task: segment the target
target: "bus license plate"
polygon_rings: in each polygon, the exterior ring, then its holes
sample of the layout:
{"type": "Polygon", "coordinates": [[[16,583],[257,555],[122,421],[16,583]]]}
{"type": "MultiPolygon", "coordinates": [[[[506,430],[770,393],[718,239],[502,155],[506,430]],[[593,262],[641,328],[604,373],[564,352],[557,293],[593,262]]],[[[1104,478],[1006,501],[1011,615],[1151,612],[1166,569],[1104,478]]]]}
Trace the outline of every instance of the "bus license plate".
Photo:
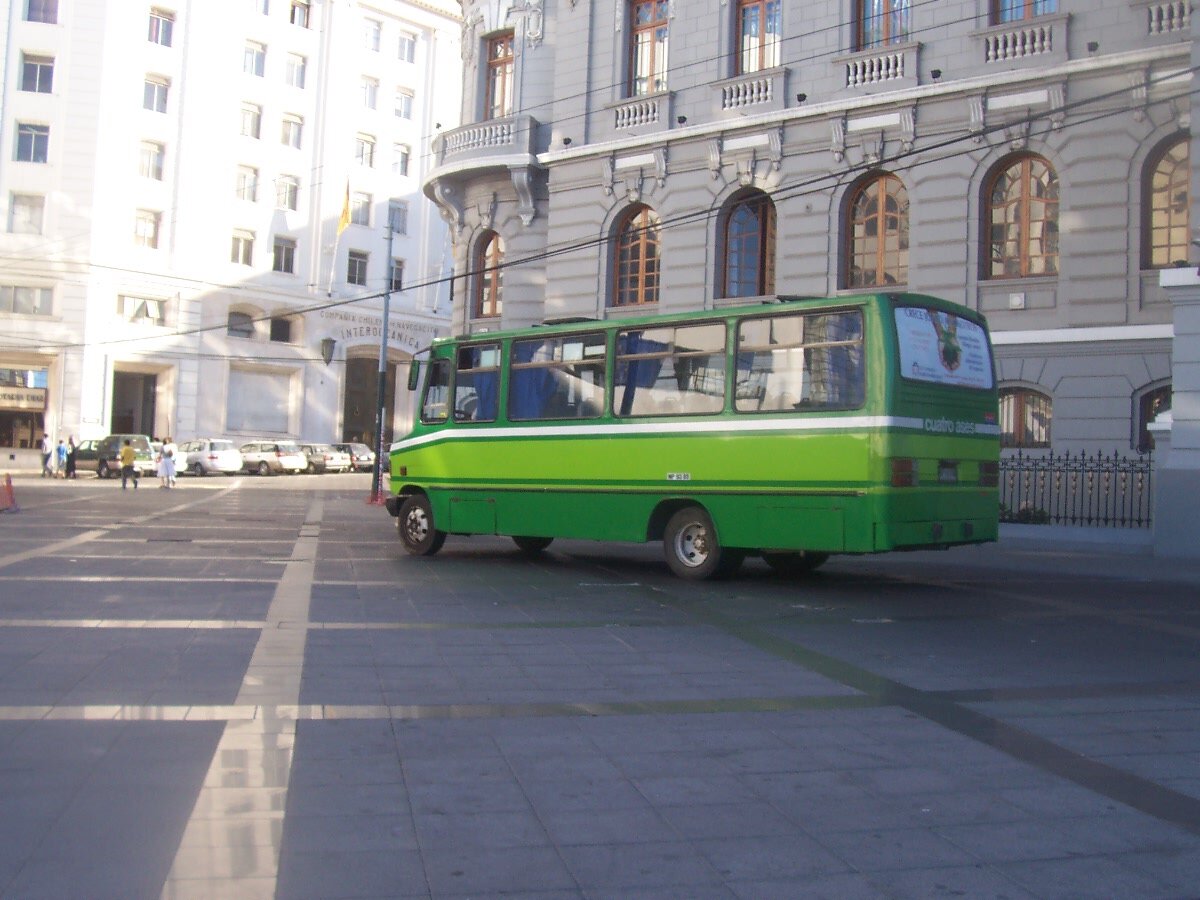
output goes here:
{"type": "Polygon", "coordinates": [[[958,479],[957,466],[956,462],[939,461],[938,470],[938,479],[939,483],[947,483],[952,484],[957,483],[958,479]]]}

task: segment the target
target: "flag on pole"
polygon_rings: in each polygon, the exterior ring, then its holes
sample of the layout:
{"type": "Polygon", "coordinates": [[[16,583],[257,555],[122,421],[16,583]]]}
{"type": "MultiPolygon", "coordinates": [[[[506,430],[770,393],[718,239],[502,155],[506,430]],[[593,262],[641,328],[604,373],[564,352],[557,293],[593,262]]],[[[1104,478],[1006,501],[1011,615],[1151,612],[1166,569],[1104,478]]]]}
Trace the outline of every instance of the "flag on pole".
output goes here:
{"type": "Polygon", "coordinates": [[[350,223],[350,198],[349,185],[347,180],[343,207],[338,221],[337,232],[338,238],[350,223]]]}

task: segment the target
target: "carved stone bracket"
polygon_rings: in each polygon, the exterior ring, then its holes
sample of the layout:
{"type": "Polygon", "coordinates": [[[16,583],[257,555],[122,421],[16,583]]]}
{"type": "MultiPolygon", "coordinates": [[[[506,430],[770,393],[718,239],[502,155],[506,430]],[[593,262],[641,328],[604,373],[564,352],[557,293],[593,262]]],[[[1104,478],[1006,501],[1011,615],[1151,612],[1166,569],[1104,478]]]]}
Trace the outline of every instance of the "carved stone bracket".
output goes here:
{"type": "Polygon", "coordinates": [[[655,176],[657,183],[660,188],[665,187],[667,172],[667,153],[665,147],[660,147],[655,149],[654,153],[655,165],[655,176]]]}
{"type": "Polygon", "coordinates": [[[916,126],[915,122],[916,114],[915,107],[908,107],[900,111],[901,152],[906,153],[911,153],[915,144],[915,130],[916,126]]]}
{"type": "Polygon", "coordinates": [[[476,204],[476,212],[479,224],[486,228],[490,229],[494,227],[495,215],[498,204],[498,198],[496,193],[492,192],[489,199],[486,202],[482,201],[476,204]]]}
{"type": "Polygon", "coordinates": [[[713,138],[708,141],[707,145],[708,167],[714,180],[720,178],[722,164],[721,151],[721,143],[719,138],[713,138]]]}
{"type": "Polygon", "coordinates": [[[886,141],[885,131],[881,130],[863,136],[862,141],[863,162],[869,166],[875,166],[879,164],[883,157],[886,141]]]}
{"type": "Polygon", "coordinates": [[[753,184],[755,176],[756,155],[752,149],[748,157],[737,161],[738,182],[743,186],[749,186],[753,184]]]}
{"type": "Polygon", "coordinates": [[[602,160],[602,169],[601,184],[607,196],[612,196],[615,188],[615,166],[613,157],[609,156],[602,160]]]}
{"type": "Polygon", "coordinates": [[[1145,68],[1128,74],[1130,89],[1130,106],[1135,122],[1141,122],[1145,119],[1149,96],[1149,73],[1145,68]]]}
{"type": "Polygon", "coordinates": [[[1064,124],[1066,115],[1065,102],[1065,86],[1060,83],[1049,86],[1048,90],[1051,126],[1056,131],[1061,130],[1064,124]]]}
{"type": "Polygon", "coordinates": [[[969,129],[974,143],[981,143],[986,126],[986,96],[982,94],[969,98],[969,129]]]}
{"type": "Polygon", "coordinates": [[[1004,131],[1005,139],[1008,143],[1010,148],[1015,151],[1022,150],[1027,147],[1030,128],[1030,121],[1026,119],[1021,121],[1005,126],[1004,131]]]}
{"type": "Polygon", "coordinates": [[[773,130],[768,133],[769,149],[769,155],[771,166],[774,171],[778,171],[782,168],[783,154],[783,132],[782,127],[773,130]]]}
{"type": "Polygon", "coordinates": [[[521,5],[513,7],[512,11],[524,14],[523,27],[523,43],[526,48],[531,49],[536,47],[542,42],[544,34],[544,23],[543,0],[525,0],[521,5]]]}
{"type": "Polygon", "coordinates": [[[464,225],[464,210],[460,199],[456,197],[453,188],[443,180],[439,180],[434,183],[433,188],[436,203],[440,214],[443,220],[455,230],[456,234],[461,235],[464,225]]]}
{"type": "Polygon", "coordinates": [[[846,124],[844,116],[831,120],[831,144],[830,148],[835,162],[842,163],[845,157],[845,136],[846,124]]]}
{"type": "Polygon", "coordinates": [[[531,225],[536,213],[533,197],[532,175],[528,167],[520,167],[510,169],[511,179],[518,198],[518,205],[517,210],[522,222],[526,226],[531,225]]]}

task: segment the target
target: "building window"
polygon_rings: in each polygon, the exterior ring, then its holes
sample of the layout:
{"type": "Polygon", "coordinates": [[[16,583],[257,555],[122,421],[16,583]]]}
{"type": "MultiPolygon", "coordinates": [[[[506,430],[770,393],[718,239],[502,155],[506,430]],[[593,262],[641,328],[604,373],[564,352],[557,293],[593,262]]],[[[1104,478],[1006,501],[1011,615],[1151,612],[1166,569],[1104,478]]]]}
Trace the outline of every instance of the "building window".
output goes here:
{"type": "Polygon", "coordinates": [[[22,54],[22,64],[21,91],[41,93],[51,93],[53,89],[54,58],[22,54]]]}
{"type": "Polygon", "coordinates": [[[723,236],[724,253],[721,297],[761,296],[774,293],[775,270],[776,217],[774,205],[767,195],[757,192],[735,202],[724,221],[723,236]]]}
{"type": "Polygon", "coordinates": [[[985,222],[988,227],[988,259],[984,277],[996,279],[1056,275],[1058,258],[1058,182],[1054,171],[1046,160],[1034,155],[1023,155],[1010,160],[1004,164],[990,182],[985,207],[985,222]]]}
{"type": "Polygon", "coordinates": [[[1057,12],[1057,0],[991,0],[991,17],[993,24],[1000,24],[1028,19],[1057,12]]]}
{"type": "Polygon", "coordinates": [[[144,92],[143,105],[145,109],[160,113],[166,113],[169,88],[169,81],[159,78],[147,78],[144,82],[144,92]]]}
{"type": "Polygon", "coordinates": [[[1166,383],[1145,389],[1135,398],[1137,430],[1135,449],[1139,452],[1152,452],[1155,448],[1154,434],[1147,427],[1161,413],[1171,409],[1172,399],[1172,384],[1166,383]]]}
{"type": "Polygon", "coordinates": [[[158,248],[159,243],[161,220],[161,213],[147,210],[137,210],[135,217],[135,225],[134,242],[136,246],[152,249],[158,248]]]}
{"type": "Polygon", "coordinates": [[[507,32],[487,39],[487,84],[486,117],[492,119],[505,117],[512,114],[513,92],[513,32],[507,32]]]}
{"type": "Polygon", "coordinates": [[[263,78],[265,70],[265,63],[266,45],[256,42],[247,42],[244,51],[243,72],[263,78]]]}
{"type": "Polygon", "coordinates": [[[999,392],[999,410],[1002,447],[1030,449],[1050,447],[1052,410],[1052,400],[1048,395],[1032,389],[1019,388],[1001,388],[999,392]]]}
{"type": "Polygon", "coordinates": [[[292,0],[290,14],[290,18],[291,24],[304,28],[308,28],[310,19],[310,5],[309,0],[292,0]]]}
{"type": "Polygon", "coordinates": [[[17,194],[12,194],[10,200],[8,232],[18,234],[42,234],[44,219],[45,197],[41,195],[17,194]]]}
{"type": "Polygon", "coordinates": [[[11,285],[0,285],[0,313],[11,313],[27,315],[38,315],[47,316],[52,314],[52,292],[51,288],[45,288],[11,285]]]}
{"type": "Polygon", "coordinates": [[[367,77],[362,78],[362,95],[364,107],[373,110],[377,108],[379,84],[378,79],[367,77]]]}
{"type": "Polygon", "coordinates": [[[630,12],[631,25],[630,32],[629,65],[630,77],[629,96],[643,96],[665,90],[668,59],[668,26],[669,0],[635,0],[631,3],[630,12]]]}
{"type": "Polygon", "coordinates": [[[389,226],[394,233],[405,235],[407,234],[407,230],[409,206],[406,201],[398,200],[392,200],[389,204],[389,226]]]}
{"type": "Polygon", "coordinates": [[[157,9],[151,9],[149,16],[148,41],[169,48],[172,44],[174,17],[172,13],[157,9]]]}
{"type": "Polygon", "coordinates": [[[302,117],[289,114],[283,117],[281,128],[281,141],[283,144],[297,149],[301,147],[303,124],[302,117]]]}
{"type": "Polygon", "coordinates": [[[37,22],[51,24],[57,24],[58,0],[27,0],[25,20],[31,22],[37,22]]]}
{"type": "Polygon", "coordinates": [[[238,199],[249,202],[255,202],[257,198],[257,189],[259,173],[257,168],[246,166],[239,166],[237,171],[235,192],[238,199]]]}
{"type": "Polygon", "coordinates": [[[405,89],[401,89],[396,91],[395,100],[395,116],[400,118],[411,119],[413,115],[414,94],[410,91],[405,89]]]}
{"type": "Polygon", "coordinates": [[[911,32],[911,0],[856,0],[855,7],[856,31],[856,49],[863,50],[909,40],[911,32]]]}
{"type": "Polygon", "coordinates": [[[496,317],[502,315],[502,298],[504,251],[503,239],[496,232],[487,232],[478,242],[473,266],[476,274],[473,313],[474,317],[496,317]]]}
{"type": "Polygon", "coordinates": [[[417,41],[417,35],[410,32],[401,32],[399,36],[398,49],[398,59],[403,62],[413,63],[415,60],[415,53],[417,41]]]}
{"type": "Polygon", "coordinates": [[[1146,214],[1143,230],[1144,235],[1143,268],[1156,269],[1188,264],[1190,248],[1190,140],[1185,137],[1171,143],[1150,161],[1146,186],[1147,196],[1143,204],[1146,214]]]}
{"type": "Polygon", "coordinates": [[[232,239],[231,262],[236,264],[248,266],[252,265],[253,256],[254,232],[237,230],[233,234],[232,239]]]}
{"type": "Polygon", "coordinates": [[[372,197],[369,193],[356,192],[351,196],[350,217],[350,223],[356,225],[369,226],[372,201],[372,197]]]}
{"type": "Polygon", "coordinates": [[[269,15],[270,0],[250,0],[253,7],[262,15],[269,15]]]}
{"type": "Polygon", "coordinates": [[[246,103],[242,105],[240,131],[241,135],[255,139],[259,139],[261,135],[261,129],[262,109],[259,105],[246,103]]]}
{"type": "Polygon", "coordinates": [[[844,284],[847,288],[907,284],[909,236],[909,207],[906,189],[900,179],[893,175],[882,173],[869,177],[854,190],[849,198],[846,260],[848,267],[844,284]]]}
{"type": "Polygon", "coordinates": [[[290,319],[284,318],[271,318],[269,332],[269,340],[273,342],[291,343],[292,339],[292,323],[290,319]]]}
{"type": "Polygon", "coordinates": [[[372,136],[360,134],[356,137],[355,154],[355,158],[358,164],[367,167],[373,167],[375,154],[376,141],[372,136]]]}
{"type": "Polygon", "coordinates": [[[286,83],[290,86],[302,89],[305,87],[306,65],[306,57],[296,54],[289,54],[286,61],[285,75],[286,83]]]}
{"type": "Polygon", "coordinates": [[[404,261],[401,259],[392,258],[389,287],[390,292],[398,292],[403,290],[404,270],[404,261]]]}
{"type": "Polygon", "coordinates": [[[227,318],[227,335],[244,338],[254,338],[255,332],[254,319],[249,313],[230,311],[227,318]]]}
{"type": "Polygon", "coordinates": [[[394,174],[407,177],[409,173],[409,169],[411,154],[411,149],[409,145],[401,144],[394,144],[393,149],[392,170],[394,174]]]}
{"type": "Polygon", "coordinates": [[[139,157],[139,176],[159,181],[163,180],[165,150],[163,145],[155,142],[143,141],[140,146],[139,157]]]}
{"type": "Polygon", "coordinates": [[[781,0],[739,0],[737,15],[738,74],[751,73],[780,66],[781,30],[781,0]]]}
{"type": "Polygon", "coordinates": [[[378,52],[381,46],[382,24],[380,21],[371,19],[364,19],[363,24],[364,47],[371,51],[378,52]]]}
{"type": "Polygon", "coordinates": [[[282,175],[276,179],[276,204],[278,208],[296,211],[298,207],[299,179],[295,176],[282,175]]]}
{"type": "Polygon", "coordinates": [[[14,160],[38,163],[46,163],[48,159],[49,126],[36,125],[27,123],[17,123],[17,140],[14,160]]]}
{"type": "Polygon", "coordinates": [[[118,313],[126,322],[162,326],[166,324],[166,304],[165,300],[122,295],[118,299],[118,313]]]}
{"type": "Polygon", "coordinates": [[[297,244],[295,239],[284,237],[276,237],[274,241],[272,270],[276,272],[294,274],[295,270],[295,253],[297,244]]]}
{"type": "Polygon", "coordinates": [[[365,286],[367,282],[367,270],[369,254],[365,252],[351,250],[348,255],[347,282],[354,285],[365,286]]]}
{"type": "Polygon", "coordinates": [[[612,305],[618,307],[658,303],[660,260],[659,218],[648,206],[637,206],[627,213],[617,230],[614,282],[612,305]]]}

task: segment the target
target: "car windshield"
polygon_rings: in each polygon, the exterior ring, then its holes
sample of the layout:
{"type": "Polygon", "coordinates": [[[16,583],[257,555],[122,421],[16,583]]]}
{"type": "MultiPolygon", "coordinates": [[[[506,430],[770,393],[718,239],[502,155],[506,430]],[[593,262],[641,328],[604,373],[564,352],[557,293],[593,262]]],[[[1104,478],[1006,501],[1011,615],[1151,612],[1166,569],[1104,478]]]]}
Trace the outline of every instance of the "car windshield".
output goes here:
{"type": "Polygon", "coordinates": [[[210,442],[210,449],[213,451],[223,451],[234,450],[233,442],[221,440],[223,441],[214,441],[210,442]]]}
{"type": "Polygon", "coordinates": [[[288,453],[299,453],[299,446],[292,442],[280,442],[276,445],[276,449],[281,452],[288,453]]]}

